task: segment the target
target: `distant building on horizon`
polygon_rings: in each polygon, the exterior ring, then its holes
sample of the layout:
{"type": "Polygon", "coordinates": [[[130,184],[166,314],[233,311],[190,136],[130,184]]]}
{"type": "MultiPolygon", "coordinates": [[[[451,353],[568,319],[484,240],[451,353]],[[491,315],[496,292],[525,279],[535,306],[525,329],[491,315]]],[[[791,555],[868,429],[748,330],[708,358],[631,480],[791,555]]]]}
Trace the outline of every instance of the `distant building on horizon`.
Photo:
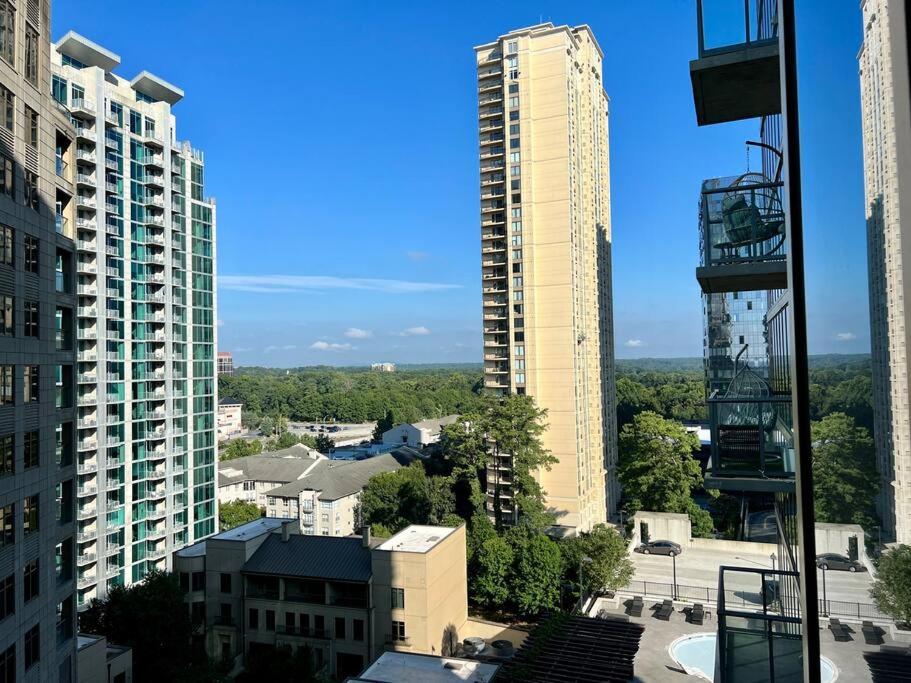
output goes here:
{"type": "Polygon", "coordinates": [[[217,354],[217,371],[218,375],[234,375],[234,369],[233,356],[231,352],[219,351],[217,354]]]}
{"type": "Polygon", "coordinates": [[[875,443],[881,485],[878,509],[881,520],[883,540],[907,544],[911,542],[911,381],[909,377],[908,351],[911,346],[911,269],[904,268],[905,238],[911,239],[911,99],[909,95],[909,64],[906,4],[895,0],[865,0],[861,3],[864,26],[863,44],[858,56],[859,61],[866,207],[875,443]]]}
{"type": "MultiPolygon", "coordinates": [[[[613,516],[619,498],[612,311],[608,101],[602,80],[603,54],[589,26],[556,26],[548,22],[508,33],[476,49],[480,140],[480,186],[484,388],[499,393],[529,394],[548,413],[543,445],[559,462],[538,474],[549,507],[557,513],[557,525],[569,532],[587,530],[613,516]]],[[[501,496],[499,508],[507,521],[515,518],[508,454],[489,467],[488,485],[501,496]]],[[[489,513],[497,507],[489,496],[489,513]]]]}
{"type": "Polygon", "coordinates": [[[396,364],[388,362],[383,362],[379,363],[371,363],[371,370],[375,371],[392,373],[396,371],[396,364]]]}

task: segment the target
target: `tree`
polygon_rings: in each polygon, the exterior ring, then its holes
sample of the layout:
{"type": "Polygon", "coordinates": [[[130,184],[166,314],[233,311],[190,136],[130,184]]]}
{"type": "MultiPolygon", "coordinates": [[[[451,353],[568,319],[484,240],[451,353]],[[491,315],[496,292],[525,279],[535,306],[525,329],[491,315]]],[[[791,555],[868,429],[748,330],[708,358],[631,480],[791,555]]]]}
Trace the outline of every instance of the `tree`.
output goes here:
{"type": "Polygon", "coordinates": [[[315,439],[314,444],[314,448],[321,453],[328,454],[335,446],[333,440],[324,434],[318,434],[315,439]]]}
{"type": "Polygon", "coordinates": [[[288,431],[285,431],[280,433],[277,437],[267,441],[265,449],[267,451],[272,452],[289,448],[301,442],[301,440],[298,436],[288,431]]]}
{"type": "Polygon", "coordinates": [[[879,488],[879,478],[876,470],[874,444],[867,430],[856,426],[854,419],[843,413],[834,413],[811,425],[815,502],[814,506],[816,519],[823,522],[860,524],[865,530],[872,530],[877,524],[875,501],[879,488]]]}
{"type": "Polygon", "coordinates": [[[225,461],[257,454],[262,451],[262,445],[260,441],[255,439],[249,440],[239,438],[230,441],[223,445],[219,452],[219,461],[225,461]]]}
{"type": "Polygon", "coordinates": [[[581,551],[584,557],[590,558],[583,571],[583,577],[587,590],[596,591],[604,590],[615,591],[619,588],[628,585],[634,574],[634,566],[628,556],[626,542],[613,528],[599,523],[589,532],[582,533],[578,538],[581,551]]]}
{"type": "Polygon", "coordinates": [[[533,533],[521,528],[514,528],[507,536],[516,558],[514,573],[512,579],[512,591],[516,605],[522,614],[535,615],[542,611],[557,608],[560,600],[560,587],[563,575],[563,563],[560,550],[555,541],[543,534],[533,533]]]}
{"type": "Polygon", "coordinates": [[[477,575],[469,583],[469,592],[478,604],[490,606],[501,606],[511,598],[510,579],[514,557],[513,548],[501,536],[493,535],[482,543],[476,555],[477,575]]]}
{"type": "Polygon", "coordinates": [[[702,484],[700,464],[691,456],[699,447],[698,436],[687,432],[681,424],[665,419],[653,412],[645,412],[638,415],[622,429],[619,440],[620,456],[618,475],[631,513],[643,509],[659,512],[693,513],[691,492],[702,484]]]}
{"type": "Polygon", "coordinates": [[[827,392],[823,406],[824,414],[843,413],[853,418],[858,425],[872,432],[874,427],[873,419],[872,379],[869,374],[861,374],[842,381],[835,385],[827,392]]]}
{"type": "Polygon", "coordinates": [[[373,440],[376,442],[381,442],[384,433],[390,430],[395,426],[395,422],[392,410],[387,410],[382,418],[378,420],[373,432],[373,440]]]}
{"type": "Polygon", "coordinates": [[[618,427],[621,428],[632,420],[638,413],[648,411],[656,412],[660,410],[660,405],[653,390],[627,377],[619,377],[616,383],[616,394],[618,427]]]}
{"type": "Polygon", "coordinates": [[[361,500],[362,515],[366,524],[374,525],[379,524],[395,533],[411,524],[438,524],[453,511],[453,497],[446,478],[428,478],[420,462],[415,462],[408,466],[392,472],[383,472],[371,477],[364,488],[361,500]]]}
{"type": "Polygon", "coordinates": [[[870,593],[877,608],[882,612],[892,617],[899,623],[903,624],[907,627],[911,627],[911,545],[901,545],[893,549],[885,552],[880,558],[876,578],[873,583],[870,593]]]}
{"type": "Polygon", "coordinates": [[[270,683],[316,683],[320,680],[317,676],[313,661],[313,654],[311,648],[306,643],[294,649],[293,655],[290,646],[277,647],[267,652],[256,650],[251,650],[247,657],[246,669],[235,679],[237,683],[257,683],[261,681],[270,681],[270,683]]]}
{"type": "Polygon", "coordinates": [[[107,636],[109,642],[132,647],[135,682],[179,681],[201,680],[198,675],[193,675],[193,670],[208,667],[208,660],[190,644],[196,625],[192,623],[176,574],[154,571],[146,575],[143,581],[129,586],[112,586],[104,599],[92,599],[88,609],[79,616],[79,631],[107,636]]]}
{"type": "Polygon", "coordinates": [[[264,515],[265,511],[263,510],[254,503],[241,500],[235,500],[219,505],[219,518],[220,530],[224,531],[241,525],[260,518],[264,515]]]}

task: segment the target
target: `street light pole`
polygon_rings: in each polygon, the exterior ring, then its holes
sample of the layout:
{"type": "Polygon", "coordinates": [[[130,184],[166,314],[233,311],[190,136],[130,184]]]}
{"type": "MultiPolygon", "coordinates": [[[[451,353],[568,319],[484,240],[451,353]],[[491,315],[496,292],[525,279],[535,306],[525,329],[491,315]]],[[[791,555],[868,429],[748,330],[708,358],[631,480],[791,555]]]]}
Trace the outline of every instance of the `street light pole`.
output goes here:
{"type": "Polygon", "coordinates": [[[677,593],[676,565],[676,553],[671,553],[673,570],[673,598],[676,600],[678,596],[677,593]]]}
{"type": "Polygon", "coordinates": [[[585,591],[583,577],[583,567],[584,563],[591,563],[592,559],[589,557],[583,555],[580,559],[579,570],[580,594],[578,608],[581,613],[583,605],[584,599],[584,593],[585,591]]]}
{"type": "Polygon", "coordinates": [[[823,596],[823,615],[828,617],[828,610],[826,588],[826,565],[821,566],[823,582],[822,580],[823,596]]]}
{"type": "Polygon", "coordinates": [[[773,553],[771,553],[770,557],[772,564],[772,570],[774,574],[776,570],[776,555],[773,551],[773,553]]]}

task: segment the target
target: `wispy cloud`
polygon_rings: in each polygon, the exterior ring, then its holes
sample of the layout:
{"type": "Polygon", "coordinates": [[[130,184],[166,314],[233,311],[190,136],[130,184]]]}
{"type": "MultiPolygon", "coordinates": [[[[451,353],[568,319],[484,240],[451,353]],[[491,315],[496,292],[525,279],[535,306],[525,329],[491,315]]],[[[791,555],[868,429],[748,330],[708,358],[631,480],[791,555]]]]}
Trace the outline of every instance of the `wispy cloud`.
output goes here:
{"type": "Polygon", "coordinates": [[[355,339],[365,339],[374,336],[372,331],[354,327],[351,327],[346,330],[344,334],[345,337],[355,339]]]}
{"type": "Polygon", "coordinates": [[[234,353],[239,353],[252,351],[254,349],[247,347],[235,347],[233,350],[234,353]]]}
{"type": "Polygon", "coordinates": [[[264,348],[264,353],[270,353],[276,351],[282,351],[293,350],[297,348],[297,345],[291,344],[285,345],[270,345],[264,348]]]}
{"type": "Polygon", "coordinates": [[[412,251],[407,251],[406,255],[408,259],[414,262],[418,262],[426,260],[430,257],[428,252],[417,250],[412,251]]]}
{"type": "Polygon", "coordinates": [[[633,348],[637,348],[641,347],[645,345],[643,340],[639,339],[630,339],[623,343],[626,347],[633,348]]]}
{"type": "Polygon", "coordinates": [[[855,340],[857,337],[855,333],[851,332],[840,332],[835,334],[835,340],[843,342],[851,341],[855,340]]]}
{"type": "Polygon", "coordinates": [[[315,350],[338,351],[351,350],[355,348],[349,343],[332,343],[324,341],[317,341],[310,345],[310,348],[315,350]]]}
{"type": "Polygon", "coordinates": [[[397,334],[400,336],[425,336],[431,334],[431,330],[424,326],[413,326],[415,327],[410,327],[397,334]]]}
{"type": "Polygon", "coordinates": [[[375,291],[390,294],[424,293],[459,289],[461,285],[453,284],[370,278],[351,278],[330,276],[290,275],[221,275],[219,279],[219,289],[257,293],[290,293],[303,291],[342,290],[375,291]]]}

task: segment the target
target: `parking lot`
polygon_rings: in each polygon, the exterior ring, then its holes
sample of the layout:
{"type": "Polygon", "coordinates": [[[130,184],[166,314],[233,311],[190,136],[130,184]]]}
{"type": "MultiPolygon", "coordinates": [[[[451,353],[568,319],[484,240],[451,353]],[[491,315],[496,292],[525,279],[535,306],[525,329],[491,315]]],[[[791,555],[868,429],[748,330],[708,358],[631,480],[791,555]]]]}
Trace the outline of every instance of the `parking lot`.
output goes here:
{"type": "Polygon", "coordinates": [[[288,427],[290,432],[298,435],[307,434],[313,436],[324,434],[333,440],[336,445],[341,446],[356,445],[362,441],[371,439],[375,423],[354,423],[348,424],[300,422],[291,422],[288,427]],[[329,431],[334,428],[338,428],[337,431],[329,431]]]}
{"type": "MultiPolygon", "coordinates": [[[[769,555],[761,554],[734,553],[686,547],[676,559],[677,585],[717,588],[720,565],[772,569],[772,561],[769,555]]],[[[866,603],[870,602],[869,590],[872,579],[868,572],[851,573],[846,571],[830,571],[826,572],[826,595],[828,600],[866,603]]],[[[661,555],[645,555],[633,552],[631,558],[635,567],[634,580],[662,583],[671,583],[673,579],[673,562],[670,557],[661,555]]],[[[741,574],[726,574],[726,589],[755,591],[758,584],[758,575],[741,574]]],[[[822,570],[817,570],[820,597],[822,597],[822,570]]]]}

